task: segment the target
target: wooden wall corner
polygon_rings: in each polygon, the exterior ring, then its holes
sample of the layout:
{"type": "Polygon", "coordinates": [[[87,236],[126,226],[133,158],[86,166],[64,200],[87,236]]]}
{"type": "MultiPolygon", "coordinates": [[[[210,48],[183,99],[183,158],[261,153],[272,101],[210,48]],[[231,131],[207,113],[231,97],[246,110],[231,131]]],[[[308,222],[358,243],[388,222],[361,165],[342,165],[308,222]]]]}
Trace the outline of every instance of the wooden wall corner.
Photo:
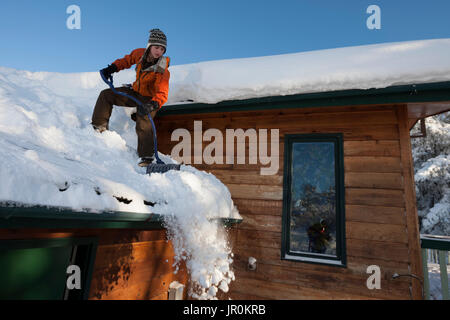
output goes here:
{"type": "MultiPolygon", "coordinates": [[[[423,279],[419,224],[416,202],[416,198],[414,176],[414,165],[412,157],[412,151],[409,130],[410,132],[408,117],[408,105],[399,105],[397,109],[397,114],[399,126],[400,148],[401,155],[402,173],[404,180],[404,197],[406,212],[405,211],[408,240],[409,258],[410,268],[410,273],[415,275],[423,279]]],[[[415,279],[411,279],[412,287],[412,299],[423,299],[421,283],[415,279]]]]}

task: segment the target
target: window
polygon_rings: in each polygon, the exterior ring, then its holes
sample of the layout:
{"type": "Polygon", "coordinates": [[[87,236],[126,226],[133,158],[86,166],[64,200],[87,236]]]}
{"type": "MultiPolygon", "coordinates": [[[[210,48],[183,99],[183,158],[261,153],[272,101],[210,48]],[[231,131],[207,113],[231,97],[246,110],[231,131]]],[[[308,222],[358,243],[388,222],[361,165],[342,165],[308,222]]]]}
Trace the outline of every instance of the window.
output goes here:
{"type": "Polygon", "coordinates": [[[5,240],[0,241],[0,300],[80,300],[88,298],[90,283],[97,244],[97,240],[93,238],[58,238],[54,239],[5,240]],[[81,270],[81,289],[75,289],[69,290],[66,285],[68,276],[66,268],[70,265],[77,265],[81,270]]]}
{"type": "Polygon", "coordinates": [[[313,134],[309,135],[285,135],[285,149],[283,203],[282,249],[282,259],[342,266],[346,265],[345,254],[344,184],[342,134],[313,134]]]}

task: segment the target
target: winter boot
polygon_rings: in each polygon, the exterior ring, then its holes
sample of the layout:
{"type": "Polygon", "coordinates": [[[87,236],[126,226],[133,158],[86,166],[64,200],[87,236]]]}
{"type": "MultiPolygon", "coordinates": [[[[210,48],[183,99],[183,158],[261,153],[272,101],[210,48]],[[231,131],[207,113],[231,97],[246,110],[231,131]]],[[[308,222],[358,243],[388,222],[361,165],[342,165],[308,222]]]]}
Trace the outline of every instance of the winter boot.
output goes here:
{"type": "Polygon", "coordinates": [[[94,130],[100,133],[104,132],[104,131],[108,130],[108,126],[106,125],[99,125],[99,126],[92,124],[94,130]]]}
{"type": "Polygon", "coordinates": [[[140,158],[140,160],[138,164],[141,167],[146,167],[154,161],[154,157],[152,156],[150,157],[144,157],[140,158]]]}

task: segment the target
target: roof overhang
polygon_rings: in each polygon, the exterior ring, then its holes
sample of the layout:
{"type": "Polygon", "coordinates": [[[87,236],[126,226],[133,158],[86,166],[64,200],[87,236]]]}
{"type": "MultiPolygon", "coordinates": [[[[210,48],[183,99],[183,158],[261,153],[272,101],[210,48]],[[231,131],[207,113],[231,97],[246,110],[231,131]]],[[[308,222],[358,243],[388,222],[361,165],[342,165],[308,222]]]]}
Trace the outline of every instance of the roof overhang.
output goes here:
{"type": "Polygon", "coordinates": [[[450,81],[440,82],[418,84],[400,85],[376,89],[358,89],[334,91],[314,93],[308,93],[284,96],[276,96],[238,100],[232,100],[220,102],[215,104],[199,103],[184,103],[168,105],[158,112],[158,116],[165,116],[179,114],[189,114],[223,112],[231,112],[274,109],[295,108],[303,108],[364,105],[407,104],[409,112],[408,116],[414,123],[419,119],[445,112],[450,110],[450,81]]]}
{"type": "MultiPolygon", "coordinates": [[[[163,215],[157,214],[148,214],[129,212],[103,212],[99,213],[87,212],[78,212],[68,208],[40,206],[27,207],[13,206],[8,206],[4,207],[0,207],[0,228],[7,229],[27,228],[32,229],[38,228],[51,229],[82,229],[86,228],[93,229],[140,229],[144,230],[165,229],[163,215]]],[[[230,226],[240,223],[243,219],[219,218],[210,220],[217,220],[226,226],[230,226]]]]}

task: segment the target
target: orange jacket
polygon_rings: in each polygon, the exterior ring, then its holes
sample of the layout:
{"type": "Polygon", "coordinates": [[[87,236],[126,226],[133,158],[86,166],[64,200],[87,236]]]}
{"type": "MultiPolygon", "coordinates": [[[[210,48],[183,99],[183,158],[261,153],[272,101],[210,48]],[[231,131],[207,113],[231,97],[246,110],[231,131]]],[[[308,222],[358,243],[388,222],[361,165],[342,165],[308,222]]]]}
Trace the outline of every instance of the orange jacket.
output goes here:
{"type": "Polygon", "coordinates": [[[118,59],[113,62],[117,67],[118,71],[129,68],[136,63],[136,80],[133,84],[133,90],[137,92],[142,96],[151,97],[151,99],[158,102],[161,108],[166,102],[168,97],[170,72],[168,70],[170,59],[169,57],[165,57],[167,61],[166,67],[163,73],[152,71],[142,70],[142,58],[146,50],[145,48],[140,48],[134,50],[128,55],[120,59],[118,59]]]}

